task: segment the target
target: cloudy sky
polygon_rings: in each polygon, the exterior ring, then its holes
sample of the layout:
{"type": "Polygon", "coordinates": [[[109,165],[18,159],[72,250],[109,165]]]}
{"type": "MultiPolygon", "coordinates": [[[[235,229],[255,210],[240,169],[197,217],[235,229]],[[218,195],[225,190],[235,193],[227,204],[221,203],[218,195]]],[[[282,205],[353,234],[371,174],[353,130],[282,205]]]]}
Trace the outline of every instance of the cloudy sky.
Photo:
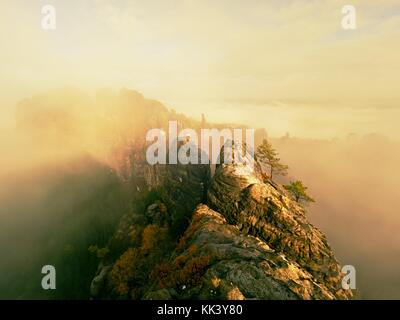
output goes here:
{"type": "Polygon", "coordinates": [[[295,136],[328,138],[354,132],[360,133],[379,132],[400,139],[400,130],[397,123],[400,116],[400,5],[398,0],[311,1],[219,0],[45,0],[1,0],[0,5],[0,84],[2,93],[0,99],[0,127],[12,124],[13,106],[19,100],[30,95],[62,86],[76,86],[91,90],[101,87],[128,88],[138,90],[148,97],[162,101],[167,106],[197,117],[204,111],[210,120],[242,122],[255,127],[266,127],[273,136],[289,132],[295,136]],[[46,4],[53,4],[57,13],[57,30],[47,32],[41,28],[41,7],[46,4]],[[347,4],[355,5],[357,15],[357,30],[345,30],[341,27],[342,7],[347,4]]]}

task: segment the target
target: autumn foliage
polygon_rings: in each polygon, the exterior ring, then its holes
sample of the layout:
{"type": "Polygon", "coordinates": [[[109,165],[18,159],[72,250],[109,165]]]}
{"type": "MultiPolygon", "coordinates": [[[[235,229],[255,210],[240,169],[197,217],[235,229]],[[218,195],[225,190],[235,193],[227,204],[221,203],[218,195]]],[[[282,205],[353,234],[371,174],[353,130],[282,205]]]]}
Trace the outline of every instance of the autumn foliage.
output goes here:
{"type": "Polygon", "coordinates": [[[115,289],[116,293],[121,296],[126,296],[129,292],[129,282],[134,278],[135,272],[135,263],[137,259],[138,253],[137,249],[133,248],[130,248],[121,255],[114,265],[111,271],[111,280],[115,289]]]}
{"type": "Polygon", "coordinates": [[[157,281],[161,288],[165,288],[169,287],[180,288],[183,286],[190,287],[194,287],[200,284],[203,276],[210,263],[211,259],[210,255],[194,256],[198,248],[193,244],[185,253],[178,256],[172,261],[163,262],[154,268],[150,276],[150,280],[157,281]]]}
{"type": "Polygon", "coordinates": [[[161,228],[155,225],[151,224],[147,226],[143,229],[142,236],[142,244],[141,248],[143,251],[147,251],[152,249],[159,238],[160,234],[161,228]]]}

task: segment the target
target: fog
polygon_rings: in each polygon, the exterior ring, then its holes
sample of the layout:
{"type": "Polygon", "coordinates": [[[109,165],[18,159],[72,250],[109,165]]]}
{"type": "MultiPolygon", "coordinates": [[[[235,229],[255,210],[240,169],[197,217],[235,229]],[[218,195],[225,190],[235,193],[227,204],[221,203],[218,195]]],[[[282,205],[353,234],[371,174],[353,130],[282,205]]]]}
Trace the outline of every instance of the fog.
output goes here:
{"type": "Polygon", "coordinates": [[[127,210],[125,194],[120,182],[115,174],[91,156],[82,156],[72,159],[59,160],[57,164],[44,163],[29,169],[19,170],[1,176],[0,197],[0,299],[47,299],[51,298],[64,299],[88,299],[90,280],[96,270],[98,261],[95,257],[88,254],[88,247],[92,245],[105,246],[121,216],[127,210]],[[46,265],[54,265],[57,271],[57,290],[44,291],[41,287],[41,268],[46,265]]]}
{"type": "MultiPolygon", "coordinates": [[[[128,210],[129,197],[123,187],[120,170],[136,138],[143,139],[149,127],[165,127],[171,116],[179,120],[190,121],[182,115],[169,111],[157,101],[145,99],[140,93],[127,90],[115,91],[103,89],[92,95],[70,87],[20,100],[15,109],[15,127],[0,132],[0,145],[3,155],[0,159],[0,296],[8,298],[55,297],[44,295],[38,286],[40,282],[40,267],[51,262],[62,268],[66,265],[64,280],[72,285],[56,294],[82,298],[88,298],[88,279],[95,270],[97,262],[87,255],[87,247],[92,244],[105,245],[107,238],[113,231],[120,216],[128,210]],[[78,252],[74,259],[67,254],[72,246],[78,252]],[[76,276],[73,270],[87,270],[81,277],[76,276]]],[[[379,298],[400,299],[400,218],[398,209],[400,205],[399,179],[400,142],[380,134],[358,135],[345,133],[336,139],[304,139],[287,136],[280,138],[269,137],[284,162],[290,166],[289,177],[282,178],[282,182],[300,178],[309,188],[309,193],[317,202],[307,207],[310,220],[325,233],[341,264],[356,266],[358,297],[364,299],[379,298]]]]}
{"type": "Polygon", "coordinates": [[[89,286],[98,264],[96,257],[88,254],[89,245],[105,246],[115,229],[120,217],[129,211],[129,199],[124,185],[119,177],[118,167],[126,136],[131,132],[125,131],[126,135],[120,133],[127,128],[125,118],[117,108],[123,104],[123,99],[113,102],[114,114],[119,114],[118,119],[114,119],[101,108],[107,100],[104,96],[103,103],[95,104],[96,98],[76,89],[67,88],[52,91],[23,100],[15,108],[16,126],[0,132],[0,147],[2,154],[0,161],[0,298],[15,299],[70,298],[89,299],[89,286]],[[40,272],[42,267],[47,264],[54,265],[57,270],[57,291],[44,291],[40,286],[42,274],[40,272]]]}
{"type": "MultiPolygon", "coordinates": [[[[317,202],[309,207],[309,216],[326,234],[341,262],[357,266],[359,295],[366,298],[400,298],[399,188],[400,132],[398,125],[400,110],[399,72],[400,68],[399,42],[400,14],[398,0],[353,0],[357,15],[357,30],[344,30],[342,8],[348,1],[248,1],[156,1],[52,0],[56,14],[56,30],[46,30],[41,27],[43,0],[0,0],[0,88],[0,294],[18,277],[19,283],[7,297],[31,297],[41,290],[27,288],[24,283],[51,254],[78,237],[84,245],[106,240],[96,238],[95,232],[86,238],[85,231],[94,221],[99,208],[84,209],[95,199],[104,205],[104,217],[114,217],[95,228],[110,230],[126,208],[120,203],[125,195],[120,184],[135,137],[143,138],[148,127],[164,127],[169,119],[183,121],[190,127],[190,120],[177,112],[171,113],[157,101],[144,99],[138,92],[119,89],[125,87],[137,90],[196,120],[198,126],[202,112],[210,123],[239,123],[254,128],[265,128],[284,161],[291,166],[289,179],[303,179],[317,202]],[[87,219],[67,226],[64,239],[52,245],[56,237],[51,230],[65,226],[64,221],[82,211],[87,219]],[[111,200],[104,198],[107,188],[118,190],[111,200]],[[7,279],[9,270],[21,272],[13,280],[7,279]],[[36,251],[43,253],[34,263],[24,257],[37,255],[36,251]],[[277,138],[290,131],[294,138],[277,138]],[[350,131],[359,134],[346,136],[350,131]]],[[[70,278],[73,285],[69,293],[76,291],[81,278],[70,278]]],[[[90,260],[81,250],[79,257],[90,260]]],[[[87,271],[96,267],[91,260],[87,271]]]]}
{"type": "Polygon", "coordinates": [[[49,31],[41,29],[41,8],[45,3],[41,0],[1,0],[0,5],[0,39],[2,46],[0,53],[0,86],[3,90],[0,99],[0,125],[8,123],[15,103],[25,97],[66,85],[75,85],[90,91],[102,87],[133,88],[150,97],[158,99],[181,112],[198,117],[206,109],[211,121],[237,121],[235,117],[245,120],[247,125],[267,127],[272,134],[281,135],[288,131],[303,137],[328,138],[355,131],[362,133],[377,131],[400,138],[396,119],[400,116],[399,105],[400,93],[398,89],[400,62],[398,32],[400,25],[399,0],[353,0],[351,4],[357,8],[357,30],[346,31],[342,27],[342,6],[350,4],[345,0],[329,1],[284,1],[280,0],[247,2],[223,0],[183,1],[155,1],[53,0],[52,4],[57,12],[57,29],[49,31]]]}
{"type": "Polygon", "coordinates": [[[302,179],[309,188],[309,192],[317,201],[308,208],[311,221],[326,233],[328,240],[341,263],[355,266],[357,273],[357,287],[360,297],[366,299],[400,299],[400,217],[399,213],[400,201],[400,192],[398,186],[400,179],[400,171],[398,167],[400,160],[400,143],[377,134],[362,136],[351,134],[344,138],[331,140],[305,140],[288,137],[274,140],[274,144],[279,151],[283,160],[290,166],[290,178],[302,179]]]}

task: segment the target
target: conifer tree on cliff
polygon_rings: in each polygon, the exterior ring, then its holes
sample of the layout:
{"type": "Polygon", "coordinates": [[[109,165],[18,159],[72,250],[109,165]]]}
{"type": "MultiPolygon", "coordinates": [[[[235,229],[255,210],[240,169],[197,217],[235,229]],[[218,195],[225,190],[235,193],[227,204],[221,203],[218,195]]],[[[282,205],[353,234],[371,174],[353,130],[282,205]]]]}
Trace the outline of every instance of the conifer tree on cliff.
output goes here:
{"type": "Polygon", "coordinates": [[[281,163],[277,152],[268,141],[264,139],[262,144],[258,146],[256,151],[255,158],[257,162],[260,166],[263,172],[265,169],[265,167],[269,168],[269,177],[272,181],[274,174],[281,175],[287,175],[288,166],[281,163]]]}
{"type": "Polygon", "coordinates": [[[315,200],[308,195],[307,192],[307,187],[299,180],[292,182],[288,185],[285,185],[284,188],[290,192],[297,202],[303,201],[307,203],[310,202],[315,202],[315,200]]]}

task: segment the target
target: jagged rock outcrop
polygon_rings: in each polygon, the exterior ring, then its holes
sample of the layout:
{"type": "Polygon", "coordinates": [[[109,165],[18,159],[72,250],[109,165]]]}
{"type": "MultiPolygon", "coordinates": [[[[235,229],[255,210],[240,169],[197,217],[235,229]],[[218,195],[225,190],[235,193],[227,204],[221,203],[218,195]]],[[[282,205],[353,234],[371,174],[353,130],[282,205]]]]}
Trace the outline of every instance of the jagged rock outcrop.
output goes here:
{"type": "Polygon", "coordinates": [[[132,201],[134,202],[134,211],[126,214],[121,218],[118,228],[111,238],[107,247],[107,254],[102,258],[91,286],[91,293],[93,298],[118,298],[123,297],[140,298],[143,291],[147,290],[148,278],[152,269],[165,258],[169,257],[177,241],[188,225],[193,211],[199,202],[204,202],[211,178],[211,173],[209,165],[159,165],[151,166],[142,161],[138,161],[131,167],[135,170],[131,176],[132,201]],[[118,288],[121,284],[120,277],[129,292],[131,285],[136,287],[135,294],[121,293],[127,291],[118,288]],[[133,265],[126,270],[119,265],[127,267],[127,263],[133,265]],[[132,249],[136,250],[134,254],[126,255],[132,249]],[[124,261],[127,257],[132,257],[131,261],[124,261]],[[124,272],[128,275],[121,277],[124,272]]]}
{"type": "Polygon", "coordinates": [[[206,205],[202,204],[197,207],[192,222],[185,235],[186,244],[182,251],[176,252],[171,261],[171,267],[174,267],[166,277],[158,280],[161,286],[174,285],[169,290],[165,288],[149,292],[144,298],[151,299],[177,298],[184,299],[335,299],[335,293],[323,283],[318,283],[314,277],[297,263],[286,258],[284,254],[275,251],[259,238],[241,233],[237,226],[228,224],[225,218],[219,213],[211,209],[206,205]],[[192,279],[199,279],[195,283],[192,279]]]}
{"type": "Polygon", "coordinates": [[[99,298],[115,297],[109,292],[122,291],[125,298],[144,299],[348,299],[352,297],[352,292],[341,289],[341,278],[340,267],[322,232],[308,222],[304,208],[291,198],[284,188],[274,183],[264,183],[260,174],[246,165],[235,163],[219,165],[210,183],[209,166],[171,165],[153,169],[157,177],[157,188],[162,188],[167,196],[146,206],[142,213],[126,215],[122,220],[120,227],[110,242],[110,251],[115,253],[104,259],[92,284],[92,295],[99,298]],[[174,221],[182,214],[185,219],[191,219],[187,229],[176,237],[174,221]],[[148,234],[153,235],[155,243],[149,244],[148,234]],[[114,284],[119,278],[123,278],[121,290],[121,283],[114,284]]]}
{"type": "Polygon", "coordinates": [[[299,264],[303,269],[312,274],[316,281],[329,287],[333,294],[338,298],[347,298],[349,294],[340,289],[341,278],[340,267],[322,232],[307,221],[304,208],[290,198],[286,191],[278,185],[269,183],[264,183],[257,177],[257,172],[253,173],[248,167],[237,164],[235,165],[222,165],[216,173],[208,193],[208,202],[210,207],[219,212],[231,223],[237,225],[241,233],[257,236],[277,251],[283,253],[289,259],[299,264]]]}

